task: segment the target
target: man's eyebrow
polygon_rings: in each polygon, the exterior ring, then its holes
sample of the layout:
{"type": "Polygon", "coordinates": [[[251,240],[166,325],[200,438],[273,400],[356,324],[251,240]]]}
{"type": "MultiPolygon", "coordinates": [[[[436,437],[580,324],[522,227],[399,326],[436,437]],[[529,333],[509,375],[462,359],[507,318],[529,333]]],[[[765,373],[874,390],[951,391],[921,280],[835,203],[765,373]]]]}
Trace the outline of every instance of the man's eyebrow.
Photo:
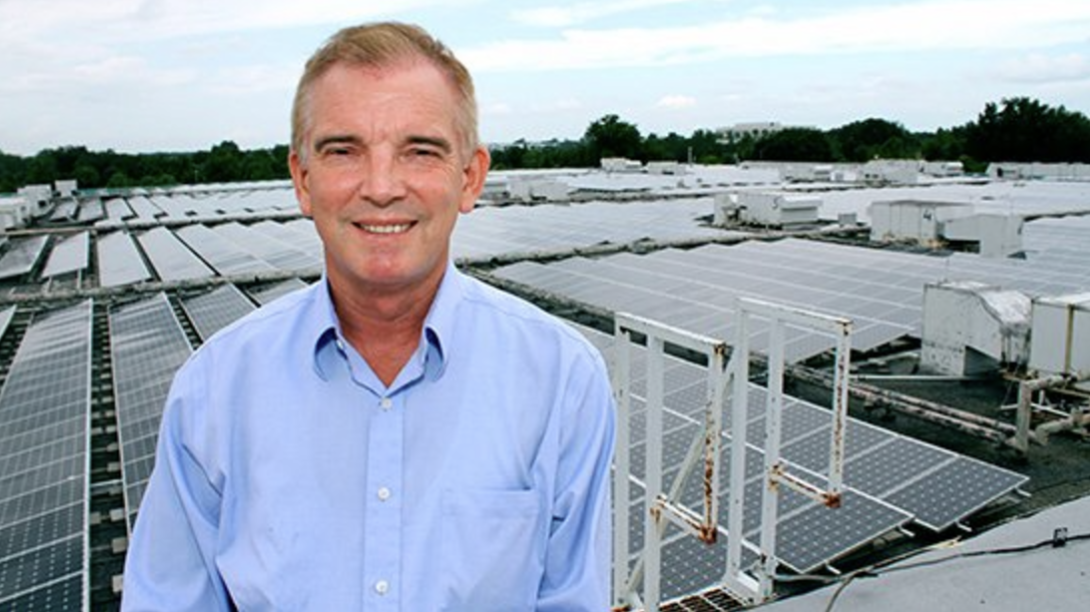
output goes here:
{"type": "Polygon", "coordinates": [[[331,144],[346,144],[357,145],[361,143],[360,139],[357,137],[349,135],[330,135],[315,140],[313,144],[313,148],[315,151],[319,151],[331,144]]]}

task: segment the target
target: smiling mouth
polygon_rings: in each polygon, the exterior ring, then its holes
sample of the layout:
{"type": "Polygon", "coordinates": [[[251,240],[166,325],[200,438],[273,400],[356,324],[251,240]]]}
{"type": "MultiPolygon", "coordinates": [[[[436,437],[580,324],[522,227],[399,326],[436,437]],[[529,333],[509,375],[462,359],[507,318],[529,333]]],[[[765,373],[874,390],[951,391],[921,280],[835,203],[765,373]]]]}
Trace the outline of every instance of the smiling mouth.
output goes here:
{"type": "Polygon", "coordinates": [[[406,232],[412,227],[413,223],[389,224],[383,224],[379,225],[356,223],[356,227],[368,233],[388,235],[397,234],[406,232]]]}

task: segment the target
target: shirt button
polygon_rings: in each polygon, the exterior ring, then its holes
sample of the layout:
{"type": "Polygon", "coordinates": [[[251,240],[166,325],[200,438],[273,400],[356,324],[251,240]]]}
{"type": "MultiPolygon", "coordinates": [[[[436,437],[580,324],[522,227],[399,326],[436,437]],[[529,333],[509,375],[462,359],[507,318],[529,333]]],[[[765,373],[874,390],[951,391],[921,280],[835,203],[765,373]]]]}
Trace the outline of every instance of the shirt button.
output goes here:
{"type": "Polygon", "coordinates": [[[380,501],[385,501],[389,499],[391,495],[391,491],[386,487],[380,487],[377,492],[377,496],[380,501]]]}
{"type": "Polygon", "coordinates": [[[389,410],[392,406],[392,400],[386,396],[381,399],[380,405],[383,410],[389,410]]]}
{"type": "Polygon", "coordinates": [[[374,588],[378,595],[385,595],[389,590],[389,583],[385,580],[380,580],[375,583],[374,588]]]}

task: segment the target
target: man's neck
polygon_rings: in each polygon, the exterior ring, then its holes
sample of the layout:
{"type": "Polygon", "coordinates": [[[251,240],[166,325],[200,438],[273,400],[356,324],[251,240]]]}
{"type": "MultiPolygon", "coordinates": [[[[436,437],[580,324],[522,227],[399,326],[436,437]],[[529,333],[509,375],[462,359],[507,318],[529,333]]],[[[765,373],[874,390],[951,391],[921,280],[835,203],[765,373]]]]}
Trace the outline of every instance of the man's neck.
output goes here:
{"type": "Polygon", "coordinates": [[[442,276],[434,280],[408,290],[388,291],[342,291],[331,285],[335,307],[342,331],[348,341],[366,361],[381,381],[389,387],[418,346],[424,322],[438,291],[442,276]]]}

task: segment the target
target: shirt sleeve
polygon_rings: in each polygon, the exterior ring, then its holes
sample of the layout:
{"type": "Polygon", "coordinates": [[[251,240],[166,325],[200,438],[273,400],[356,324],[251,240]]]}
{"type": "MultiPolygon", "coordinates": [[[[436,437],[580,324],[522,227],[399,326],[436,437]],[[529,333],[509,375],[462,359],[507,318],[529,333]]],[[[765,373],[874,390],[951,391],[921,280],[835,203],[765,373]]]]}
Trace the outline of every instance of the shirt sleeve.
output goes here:
{"type": "Polygon", "coordinates": [[[185,441],[187,424],[193,413],[207,408],[198,405],[200,396],[192,392],[193,368],[192,360],[176,376],[166,403],[157,445],[156,462],[143,498],[126,558],[121,608],[123,612],[166,611],[226,611],[230,609],[229,599],[215,566],[214,558],[218,532],[220,496],[185,441]]]}
{"type": "Polygon", "coordinates": [[[556,494],[545,563],[545,574],[540,586],[537,610],[541,612],[605,611],[609,609],[611,533],[610,475],[615,433],[615,409],[608,375],[600,355],[595,351],[590,359],[582,362],[581,374],[573,375],[563,400],[569,407],[565,409],[556,494]]]}

